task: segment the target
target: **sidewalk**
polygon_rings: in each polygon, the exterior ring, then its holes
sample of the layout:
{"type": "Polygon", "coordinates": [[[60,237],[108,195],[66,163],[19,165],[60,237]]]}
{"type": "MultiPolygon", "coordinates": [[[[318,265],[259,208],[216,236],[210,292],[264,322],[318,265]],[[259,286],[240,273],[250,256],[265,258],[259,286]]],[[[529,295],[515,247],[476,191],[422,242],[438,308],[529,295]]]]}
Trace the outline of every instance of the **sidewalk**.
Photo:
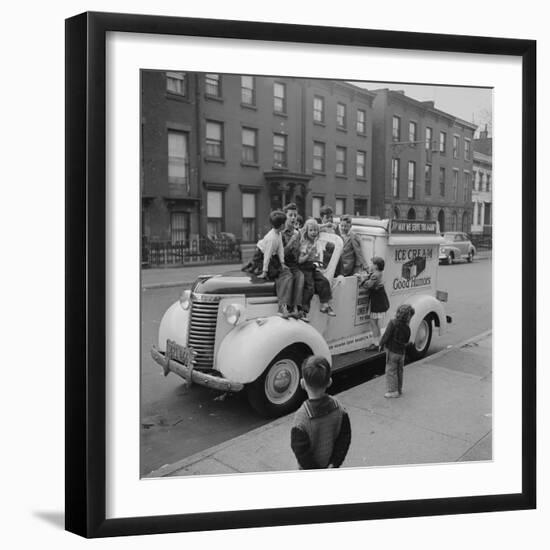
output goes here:
{"type": "MultiPolygon", "coordinates": [[[[352,428],[352,443],[343,467],[378,466],[488,460],[492,459],[492,332],[488,331],[464,343],[437,353],[423,360],[405,367],[403,395],[397,399],[384,399],[385,376],[379,377],[341,393],[337,397],[349,412],[352,428]]],[[[293,418],[291,414],[245,434],[150,473],[147,477],[159,477],[295,470],[297,466],[290,447],[290,434],[293,418]]]]}
{"type": "MultiPolygon", "coordinates": [[[[142,269],[141,274],[141,287],[145,290],[159,288],[173,287],[191,285],[199,275],[212,274],[219,274],[227,271],[238,270],[242,267],[243,263],[234,263],[232,264],[215,264],[194,266],[178,267],[154,268],[142,269]]],[[[487,251],[481,251],[476,255],[475,260],[492,259],[492,250],[487,251]]]]}

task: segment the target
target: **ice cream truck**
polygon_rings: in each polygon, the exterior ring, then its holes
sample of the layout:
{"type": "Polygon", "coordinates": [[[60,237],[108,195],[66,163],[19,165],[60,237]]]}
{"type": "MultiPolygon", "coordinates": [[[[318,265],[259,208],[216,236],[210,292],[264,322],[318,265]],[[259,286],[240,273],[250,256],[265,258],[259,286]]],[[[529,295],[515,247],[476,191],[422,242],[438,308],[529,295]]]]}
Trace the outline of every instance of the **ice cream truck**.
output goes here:
{"type": "MultiPolygon", "coordinates": [[[[332,242],[333,252],[323,273],[332,285],[334,317],[321,313],[317,295],[312,300],[309,323],[292,318],[286,319],[278,315],[274,283],[240,271],[200,276],[164,314],[159,329],[158,346],[151,350],[152,358],[163,368],[165,375],[172,372],[180,376],[189,384],[193,383],[227,392],[246,391],[250,404],[262,415],[272,417],[283,415],[297,408],[304,397],[299,381],[301,366],[305,358],[313,354],[325,356],[331,365],[333,373],[373,359],[381,354],[379,350],[367,351],[376,336],[374,323],[369,316],[368,295],[357,276],[334,276],[344,242],[338,235],[321,232],[319,238],[323,247],[332,242]]],[[[435,329],[442,335],[451,319],[445,312],[446,292],[438,289],[439,247],[441,240],[437,221],[383,220],[357,216],[352,222],[352,231],[359,236],[365,260],[378,255],[386,260],[382,279],[391,305],[384,319],[380,321],[382,332],[400,304],[411,304],[416,311],[410,323],[411,335],[409,354],[414,361],[427,353],[435,329]]]]}

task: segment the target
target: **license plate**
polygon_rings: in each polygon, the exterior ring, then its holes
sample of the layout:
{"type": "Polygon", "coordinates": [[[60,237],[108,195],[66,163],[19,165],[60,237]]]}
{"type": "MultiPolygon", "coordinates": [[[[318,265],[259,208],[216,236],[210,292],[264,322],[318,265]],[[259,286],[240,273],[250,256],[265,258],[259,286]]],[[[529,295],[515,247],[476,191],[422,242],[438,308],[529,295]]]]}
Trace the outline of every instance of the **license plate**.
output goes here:
{"type": "Polygon", "coordinates": [[[183,346],[171,340],[167,340],[166,349],[166,358],[174,360],[183,364],[189,367],[194,362],[195,352],[192,347],[183,346]]]}

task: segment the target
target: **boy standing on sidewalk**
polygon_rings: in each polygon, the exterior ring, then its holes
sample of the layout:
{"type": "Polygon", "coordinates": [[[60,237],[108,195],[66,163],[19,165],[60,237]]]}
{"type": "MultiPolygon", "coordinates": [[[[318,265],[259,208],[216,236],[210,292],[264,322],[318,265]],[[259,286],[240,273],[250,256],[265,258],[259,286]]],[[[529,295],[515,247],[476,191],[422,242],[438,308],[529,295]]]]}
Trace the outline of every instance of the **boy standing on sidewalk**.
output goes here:
{"type": "Polygon", "coordinates": [[[330,365],[324,357],[318,356],[311,356],[303,363],[301,385],[308,394],[308,398],[296,412],[293,426],[291,432],[291,447],[297,459],[300,469],[306,469],[337,468],[341,466],[347,454],[351,440],[351,428],[348,414],[336,399],[326,394],[326,390],[331,384],[330,365]]]}
{"type": "Polygon", "coordinates": [[[403,371],[406,348],[410,338],[411,332],[409,326],[409,322],[415,312],[414,308],[409,305],[400,305],[397,309],[395,317],[388,324],[379,344],[380,351],[385,347],[387,351],[386,368],[385,372],[386,378],[386,392],[384,397],[389,398],[397,398],[402,394],[403,378],[403,371]]]}

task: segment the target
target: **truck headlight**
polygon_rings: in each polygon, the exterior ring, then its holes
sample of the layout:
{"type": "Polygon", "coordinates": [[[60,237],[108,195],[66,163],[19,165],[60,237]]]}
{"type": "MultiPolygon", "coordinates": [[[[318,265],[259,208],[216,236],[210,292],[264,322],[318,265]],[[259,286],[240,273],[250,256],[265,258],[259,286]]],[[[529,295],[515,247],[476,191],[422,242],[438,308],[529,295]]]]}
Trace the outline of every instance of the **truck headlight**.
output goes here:
{"type": "Polygon", "coordinates": [[[181,306],[184,310],[188,310],[190,308],[191,304],[191,291],[189,290],[184,290],[181,295],[179,299],[180,304],[181,306]]]}
{"type": "Polygon", "coordinates": [[[240,318],[242,313],[242,309],[240,305],[236,304],[230,304],[224,308],[223,313],[225,318],[228,323],[232,325],[236,325],[240,318]]]}
{"type": "Polygon", "coordinates": [[[441,247],[440,250],[441,253],[445,253],[447,250],[447,248],[445,247],[441,247]]]}

